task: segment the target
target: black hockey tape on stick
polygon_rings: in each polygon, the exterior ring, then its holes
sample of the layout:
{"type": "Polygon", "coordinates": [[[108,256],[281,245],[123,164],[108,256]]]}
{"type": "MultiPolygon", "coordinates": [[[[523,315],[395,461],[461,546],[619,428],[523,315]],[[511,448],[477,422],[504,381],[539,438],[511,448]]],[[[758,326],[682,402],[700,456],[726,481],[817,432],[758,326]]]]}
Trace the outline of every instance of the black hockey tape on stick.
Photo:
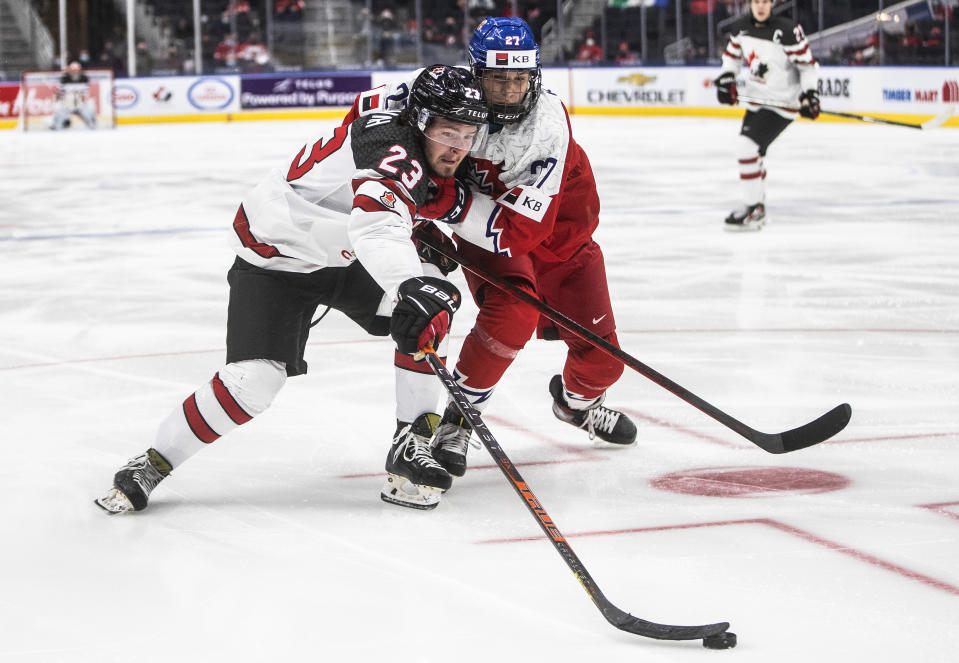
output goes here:
{"type": "Polygon", "coordinates": [[[618,629],[644,637],[663,640],[701,640],[713,642],[728,631],[729,622],[692,626],[667,625],[648,621],[633,616],[616,607],[606,598],[545,509],[496,440],[476,409],[472,405],[432,347],[427,346],[416,358],[424,355],[431,368],[440,380],[456,406],[503,473],[538,524],[606,620],[618,629]]]}
{"type": "MultiPolygon", "coordinates": [[[[841,117],[871,123],[877,123],[923,130],[929,130],[937,128],[946,122],[955,113],[955,105],[949,105],[944,112],[921,124],[915,124],[843,112],[820,109],[820,114],[841,117]]],[[[736,98],[741,102],[793,111],[795,108],[776,102],[740,95],[736,98]]]]}
{"type": "Polygon", "coordinates": [[[821,443],[843,430],[851,418],[851,406],[844,402],[816,419],[797,428],[779,433],[763,433],[745,424],[684,388],[601,337],[550,306],[535,296],[509,282],[472,265],[468,261],[446,247],[441,247],[430,238],[422,237],[421,242],[460,265],[488,283],[532,306],[549,319],[638,372],[769,453],[776,454],[791,452],[821,443]]]}

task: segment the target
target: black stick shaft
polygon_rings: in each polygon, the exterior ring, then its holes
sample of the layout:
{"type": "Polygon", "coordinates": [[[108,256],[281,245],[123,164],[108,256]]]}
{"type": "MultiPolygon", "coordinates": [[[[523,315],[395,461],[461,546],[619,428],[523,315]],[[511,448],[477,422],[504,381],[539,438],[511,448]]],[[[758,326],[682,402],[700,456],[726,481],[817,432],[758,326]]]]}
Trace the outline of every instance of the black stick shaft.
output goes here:
{"type": "MultiPolygon", "coordinates": [[[[871,123],[878,123],[922,130],[925,127],[921,124],[915,124],[881,118],[860,115],[846,112],[832,111],[821,109],[820,113],[824,115],[829,115],[871,123]]],[[[778,103],[744,96],[740,96],[739,99],[746,102],[764,106],[774,107],[795,112],[795,108],[778,103]]]]}
{"type": "Polygon", "coordinates": [[[432,349],[427,349],[426,359],[433,371],[441,381],[458,409],[486,448],[547,537],[605,618],[614,626],[622,630],[645,637],[668,640],[694,640],[724,633],[730,627],[727,622],[694,626],[680,626],[660,624],[635,617],[619,609],[606,598],[545,509],[496,440],[487,426],[442,362],[432,349]]]}
{"type": "Polygon", "coordinates": [[[775,454],[793,451],[815,445],[840,432],[847,424],[851,416],[851,407],[847,404],[842,404],[813,421],[792,430],[774,434],[760,432],[738,420],[681,386],[598,335],[548,305],[537,297],[509,282],[472,265],[466,260],[449,249],[441,246],[430,237],[417,235],[418,240],[440,254],[456,262],[485,281],[535,308],[552,321],[615,358],[766,451],[775,454]]]}

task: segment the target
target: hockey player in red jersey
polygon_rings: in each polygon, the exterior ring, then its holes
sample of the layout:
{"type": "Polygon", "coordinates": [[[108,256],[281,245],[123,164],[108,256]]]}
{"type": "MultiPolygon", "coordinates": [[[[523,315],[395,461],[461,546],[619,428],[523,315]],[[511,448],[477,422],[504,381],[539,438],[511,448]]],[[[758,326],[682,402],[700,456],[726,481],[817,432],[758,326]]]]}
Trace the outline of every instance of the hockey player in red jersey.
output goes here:
{"type": "MultiPolygon", "coordinates": [[[[434,266],[421,261],[410,235],[418,219],[453,219],[464,207],[445,184],[471,149],[481,144],[487,130],[487,109],[475,80],[467,71],[439,65],[428,68],[415,81],[408,111],[371,113],[305,144],[281,169],[273,170],[244,196],[233,221],[232,243],[237,256],[228,276],[230,295],[228,314],[226,364],[166,417],[159,427],[153,446],[115,473],[113,488],[95,502],[112,514],[144,509],[155,486],[201,449],[266,410],[288,377],[307,373],[304,351],[315,310],[321,305],[342,311],[369,334],[394,337],[399,365],[428,343],[441,344],[460,301],[459,291],[434,266]]],[[[383,499],[421,508],[433,507],[452,482],[449,473],[432,458],[430,440],[440,416],[434,413],[442,386],[435,380],[410,382],[408,371],[397,368],[397,428],[386,463],[387,479],[383,499]]]]}
{"type": "MultiPolygon", "coordinates": [[[[557,97],[542,89],[538,47],[529,26],[519,18],[486,18],[477,28],[468,47],[473,72],[481,83],[490,111],[490,135],[483,149],[472,155],[467,164],[471,187],[489,196],[474,196],[464,221],[454,226],[460,252],[474,264],[507,279],[545,300],[548,304],[616,345],[617,341],[602,252],[591,236],[598,224],[599,200],[591,167],[583,149],[574,141],[566,109],[557,97]]],[[[539,311],[466,272],[466,278],[479,308],[478,317],[460,352],[454,374],[465,393],[481,412],[487,405],[495,387],[516,356],[535,332],[542,338],[563,340],[569,348],[563,372],[548,383],[555,416],[584,430],[602,446],[625,447],[635,443],[636,427],[625,414],[602,405],[606,390],[621,377],[624,365],[590,344],[540,318],[539,311]]],[[[471,431],[454,406],[448,406],[434,440],[434,455],[454,477],[464,475],[471,431]]],[[[348,118],[378,107],[397,107],[403,104],[405,83],[391,88],[385,86],[361,94],[348,118]]]]}
{"type": "Polygon", "coordinates": [[[719,103],[735,105],[738,99],[737,78],[741,73],[745,76],[744,96],[776,105],[764,106],[749,101],[742,124],[737,152],[743,204],[725,218],[726,230],[761,230],[766,220],[764,182],[766,175],[765,158],[768,147],[795,118],[797,113],[813,121],[821,114],[818,92],[818,65],[811,52],[801,26],[783,17],[772,17],[773,0],[750,0],[750,14],[732,25],[729,41],[723,56],[721,73],[715,82],[719,103]]]}

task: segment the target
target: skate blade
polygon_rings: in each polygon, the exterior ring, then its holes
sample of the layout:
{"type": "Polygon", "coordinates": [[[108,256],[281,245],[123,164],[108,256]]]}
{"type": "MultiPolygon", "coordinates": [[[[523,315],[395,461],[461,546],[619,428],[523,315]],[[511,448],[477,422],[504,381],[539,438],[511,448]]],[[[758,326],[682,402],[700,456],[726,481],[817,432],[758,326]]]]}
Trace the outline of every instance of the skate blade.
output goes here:
{"type": "Polygon", "coordinates": [[[404,477],[393,474],[388,474],[387,479],[381,491],[381,499],[385,502],[411,508],[426,510],[435,508],[438,504],[444,490],[429,486],[414,484],[404,477]]]}
{"type": "Polygon", "coordinates": [[[631,443],[617,443],[605,441],[598,437],[597,437],[592,440],[592,447],[598,450],[604,450],[625,449],[635,447],[638,441],[634,439],[631,443]]]}
{"type": "Polygon", "coordinates": [[[744,233],[755,232],[761,230],[764,224],[751,224],[747,225],[733,224],[725,224],[724,228],[726,232],[737,233],[744,233]]]}
{"type": "Polygon", "coordinates": [[[763,219],[757,222],[751,222],[739,224],[729,223],[724,223],[724,228],[726,232],[742,233],[755,232],[761,230],[764,226],[768,217],[764,217],[763,219]]]}
{"type": "Polygon", "coordinates": [[[135,510],[133,505],[125,495],[114,487],[109,490],[105,496],[95,499],[94,502],[110,514],[115,515],[135,510]]]}

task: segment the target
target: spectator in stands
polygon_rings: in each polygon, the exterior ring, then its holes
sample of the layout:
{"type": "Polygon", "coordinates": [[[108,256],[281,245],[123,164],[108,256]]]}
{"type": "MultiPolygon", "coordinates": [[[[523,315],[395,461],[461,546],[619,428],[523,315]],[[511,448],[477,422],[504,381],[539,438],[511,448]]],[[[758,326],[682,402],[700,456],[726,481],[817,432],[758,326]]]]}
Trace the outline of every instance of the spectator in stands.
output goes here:
{"type": "Polygon", "coordinates": [[[921,42],[921,36],[918,32],[916,24],[911,21],[906,23],[903,35],[900,39],[900,45],[905,49],[916,50],[921,42]]]}
{"type": "Polygon", "coordinates": [[[538,44],[541,40],[541,32],[542,26],[546,19],[540,6],[539,0],[531,0],[526,3],[525,16],[525,20],[533,32],[538,44]]]}
{"type": "Polygon", "coordinates": [[[462,37],[460,25],[454,16],[449,15],[445,17],[441,31],[444,45],[451,47],[461,43],[462,37]]]}
{"type": "Polygon", "coordinates": [[[469,16],[474,18],[487,16],[498,12],[497,8],[492,0],[467,0],[469,16]]]}
{"type": "Polygon", "coordinates": [[[228,33],[224,39],[217,45],[213,55],[214,60],[222,66],[235,67],[237,63],[239,46],[236,33],[228,33]]]}
{"type": "Polygon", "coordinates": [[[423,20],[421,35],[422,42],[433,44],[438,42],[439,38],[439,33],[437,30],[434,18],[426,15],[423,20]]]}
{"type": "Polygon", "coordinates": [[[135,48],[136,66],[136,71],[137,75],[141,75],[148,76],[152,74],[153,68],[153,57],[145,41],[138,41],[135,48]]]}
{"type": "Polygon", "coordinates": [[[384,6],[374,19],[374,42],[376,46],[374,57],[378,64],[390,66],[392,62],[394,47],[400,25],[390,6],[384,6]]]}
{"type": "Polygon", "coordinates": [[[269,71],[270,54],[266,46],[260,39],[259,34],[252,34],[249,39],[240,44],[237,50],[237,60],[242,70],[249,73],[269,71]]]}
{"type": "Polygon", "coordinates": [[[592,30],[586,32],[586,38],[579,48],[575,57],[576,61],[588,63],[600,63],[603,59],[603,52],[601,47],[596,42],[592,30]]]}
{"type": "Polygon", "coordinates": [[[621,65],[629,65],[641,63],[636,53],[630,50],[629,43],[626,41],[621,41],[618,46],[613,58],[616,64],[621,65]]]}

